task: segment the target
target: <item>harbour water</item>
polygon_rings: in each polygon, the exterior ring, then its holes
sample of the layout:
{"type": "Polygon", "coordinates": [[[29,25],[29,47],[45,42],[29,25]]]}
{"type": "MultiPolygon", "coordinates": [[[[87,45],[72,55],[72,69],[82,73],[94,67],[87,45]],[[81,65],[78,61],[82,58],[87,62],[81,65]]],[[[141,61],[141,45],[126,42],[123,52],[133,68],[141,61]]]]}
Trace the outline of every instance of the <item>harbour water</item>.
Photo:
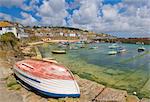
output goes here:
{"type": "Polygon", "coordinates": [[[57,48],[57,45],[53,45],[46,43],[48,44],[43,44],[42,46],[38,46],[39,49],[42,54],[43,57],[50,57],[54,58],[61,63],[71,69],[72,72],[79,75],[80,77],[92,80],[109,87],[113,87],[115,88],[127,90],[129,94],[136,94],[139,98],[143,97],[147,97],[150,98],[150,50],[149,45],[142,45],[147,49],[143,52],[138,52],[137,49],[140,45],[130,44],[119,44],[128,50],[125,52],[114,55],[108,55],[108,51],[112,50],[108,48],[108,46],[112,45],[108,43],[94,44],[88,44],[86,48],[81,48],[77,50],[67,50],[67,54],[58,55],[56,54],[52,54],[51,51],[52,50],[57,48]],[[97,46],[99,48],[95,49],[88,49],[93,46],[97,46]]]}

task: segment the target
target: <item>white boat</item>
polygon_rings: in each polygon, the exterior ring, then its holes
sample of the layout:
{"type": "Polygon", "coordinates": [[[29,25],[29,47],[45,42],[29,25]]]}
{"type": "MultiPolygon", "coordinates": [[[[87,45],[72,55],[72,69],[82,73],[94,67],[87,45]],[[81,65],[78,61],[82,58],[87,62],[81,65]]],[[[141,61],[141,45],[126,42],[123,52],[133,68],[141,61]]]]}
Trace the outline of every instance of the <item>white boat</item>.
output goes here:
{"type": "Polygon", "coordinates": [[[50,97],[54,97],[58,98],[65,97],[80,97],[80,92],[79,87],[71,72],[66,68],[64,66],[60,65],[57,63],[51,62],[50,60],[48,61],[39,60],[27,59],[29,60],[25,60],[17,62],[14,66],[13,69],[14,72],[16,77],[19,81],[20,82],[29,89],[33,90],[33,91],[42,95],[44,95],[50,97]]]}
{"type": "Polygon", "coordinates": [[[113,45],[109,46],[110,49],[114,49],[120,47],[120,46],[116,44],[111,44],[113,45]]]}
{"type": "Polygon", "coordinates": [[[122,53],[128,51],[124,48],[121,48],[117,49],[118,54],[119,53],[122,53]]]}
{"type": "Polygon", "coordinates": [[[109,50],[108,55],[113,55],[117,54],[117,51],[110,51],[109,50]]]}
{"type": "Polygon", "coordinates": [[[94,47],[90,47],[89,49],[97,49],[99,47],[96,46],[92,46],[94,47]]]}
{"type": "Polygon", "coordinates": [[[79,48],[78,47],[70,46],[69,49],[72,50],[78,50],[79,48]]]}
{"type": "Polygon", "coordinates": [[[55,50],[51,51],[53,54],[66,54],[66,51],[64,50],[55,50]]]}
{"type": "Polygon", "coordinates": [[[144,50],[146,49],[142,46],[143,47],[138,47],[138,52],[146,51],[144,50]]]}

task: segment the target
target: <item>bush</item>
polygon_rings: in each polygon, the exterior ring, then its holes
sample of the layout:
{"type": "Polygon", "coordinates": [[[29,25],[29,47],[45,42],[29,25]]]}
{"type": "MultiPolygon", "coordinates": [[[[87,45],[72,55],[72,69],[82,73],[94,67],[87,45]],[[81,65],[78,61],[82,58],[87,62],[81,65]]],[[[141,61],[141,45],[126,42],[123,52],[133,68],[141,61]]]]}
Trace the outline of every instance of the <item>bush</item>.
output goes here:
{"type": "Polygon", "coordinates": [[[11,47],[9,48],[14,48],[17,44],[19,40],[20,39],[17,39],[13,33],[9,32],[7,33],[6,33],[0,36],[0,41],[3,47],[9,47],[7,48],[11,47]]]}
{"type": "Polygon", "coordinates": [[[7,32],[9,33],[6,33],[0,36],[0,41],[4,42],[13,41],[18,41],[18,40],[12,32],[7,32]]]}

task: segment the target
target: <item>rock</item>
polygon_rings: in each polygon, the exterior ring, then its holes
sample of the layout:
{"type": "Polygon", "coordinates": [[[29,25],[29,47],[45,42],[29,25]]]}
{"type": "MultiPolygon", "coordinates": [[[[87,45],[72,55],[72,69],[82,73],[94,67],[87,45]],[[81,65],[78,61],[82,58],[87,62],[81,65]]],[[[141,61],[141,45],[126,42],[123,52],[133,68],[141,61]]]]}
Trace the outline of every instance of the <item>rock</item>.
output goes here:
{"type": "Polygon", "coordinates": [[[0,61],[0,80],[7,78],[9,75],[13,73],[11,69],[12,66],[7,62],[5,61],[0,61]]]}
{"type": "Polygon", "coordinates": [[[19,92],[22,96],[23,98],[23,102],[47,102],[47,99],[38,95],[37,95],[34,93],[30,91],[29,91],[23,87],[19,90],[19,92]]]}
{"type": "Polygon", "coordinates": [[[24,97],[24,102],[47,102],[47,99],[37,95],[33,93],[29,93],[25,96],[27,97],[24,97]]]}
{"type": "Polygon", "coordinates": [[[103,93],[99,93],[101,94],[97,96],[95,100],[95,102],[126,102],[127,92],[122,90],[119,90],[110,88],[106,88],[101,92],[103,93]]]}
{"type": "Polygon", "coordinates": [[[58,99],[50,98],[48,98],[48,102],[58,102],[58,99]]]}
{"type": "Polygon", "coordinates": [[[139,98],[136,96],[132,95],[128,95],[127,98],[127,102],[140,102],[139,98]]]}
{"type": "Polygon", "coordinates": [[[48,102],[80,102],[78,98],[71,98],[65,97],[67,98],[60,98],[56,99],[52,98],[48,98],[48,102]]]}
{"type": "Polygon", "coordinates": [[[0,94],[0,102],[23,102],[23,98],[22,97],[19,93],[15,92],[11,92],[11,91],[8,92],[7,90],[4,89],[0,90],[0,92],[3,94],[0,94]]]}
{"type": "Polygon", "coordinates": [[[91,100],[95,99],[95,97],[106,87],[104,86],[99,84],[85,79],[79,78],[76,74],[75,78],[77,81],[77,82],[79,85],[81,93],[80,102],[84,102],[93,101],[91,100]]]}
{"type": "MultiPolygon", "coordinates": [[[[10,68],[12,67],[5,61],[0,61],[0,102],[22,102],[23,100],[22,96],[18,93],[16,92],[7,90],[6,85],[7,87],[6,82],[7,84],[6,80],[10,78],[8,78],[12,72],[10,68]]],[[[11,80],[8,81],[9,85],[12,85],[11,80]]],[[[14,83],[15,83],[14,79],[13,82],[14,83]]]]}
{"type": "Polygon", "coordinates": [[[141,98],[143,99],[139,102],[150,102],[150,99],[145,98],[141,98]]]}

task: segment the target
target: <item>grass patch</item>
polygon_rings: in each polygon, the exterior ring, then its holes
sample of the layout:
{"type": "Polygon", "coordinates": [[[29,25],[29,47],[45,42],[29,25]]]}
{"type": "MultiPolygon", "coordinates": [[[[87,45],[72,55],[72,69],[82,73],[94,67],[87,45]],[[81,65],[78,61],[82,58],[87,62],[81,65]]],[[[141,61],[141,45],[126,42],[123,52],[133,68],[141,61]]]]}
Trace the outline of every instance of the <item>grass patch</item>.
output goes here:
{"type": "Polygon", "coordinates": [[[17,82],[15,78],[14,79],[14,75],[13,77],[12,75],[8,77],[6,81],[8,89],[11,90],[19,90],[21,87],[17,82]]]}

